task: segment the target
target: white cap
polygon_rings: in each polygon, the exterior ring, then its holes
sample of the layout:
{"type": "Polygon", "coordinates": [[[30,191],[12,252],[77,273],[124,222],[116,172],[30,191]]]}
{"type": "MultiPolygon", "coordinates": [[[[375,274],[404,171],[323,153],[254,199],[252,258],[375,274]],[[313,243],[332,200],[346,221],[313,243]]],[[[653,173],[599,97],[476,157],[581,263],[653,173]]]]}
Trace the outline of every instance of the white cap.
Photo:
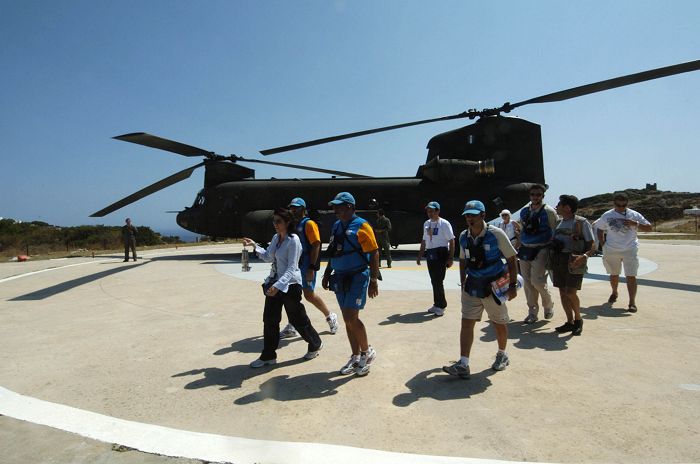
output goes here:
{"type": "Polygon", "coordinates": [[[505,209],[501,211],[500,216],[505,215],[503,214],[510,216],[511,214],[511,212],[507,209],[505,209]]]}

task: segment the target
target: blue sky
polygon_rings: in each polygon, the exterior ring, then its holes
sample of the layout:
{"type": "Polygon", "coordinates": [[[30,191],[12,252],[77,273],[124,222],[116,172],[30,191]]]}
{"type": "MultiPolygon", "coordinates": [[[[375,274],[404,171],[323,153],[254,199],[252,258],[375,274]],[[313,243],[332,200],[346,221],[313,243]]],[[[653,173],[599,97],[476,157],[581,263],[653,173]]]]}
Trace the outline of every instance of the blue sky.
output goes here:
{"type": "MultiPolygon", "coordinates": [[[[89,214],[141,188],[199,161],[110,139],[115,135],[143,131],[221,153],[261,158],[257,150],[346,132],[457,113],[470,108],[492,107],[614,77],[700,58],[700,1],[531,2],[421,1],[12,1],[0,0],[0,156],[1,216],[63,225],[94,224],[122,225],[125,216],[161,231],[177,232],[173,214],[164,213],[191,204],[204,179],[201,169],[189,179],[102,218],[89,218],[89,214]]],[[[541,125],[550,202],[563,192],[584,196],[656,182],[662,190],[697,191],[700,102],[700,71],[618,89],[563,102],[524,106],[512,114],[541,125]]],[[[314,165],[378,176],[412,176],[425,159],[427,141],[434,135],[469,123],[454,121],[415,127],[274,156],[273,161],[314,165]]],[[[250,164],[258,177],[316,177],[305,172],[250,164]]]]}

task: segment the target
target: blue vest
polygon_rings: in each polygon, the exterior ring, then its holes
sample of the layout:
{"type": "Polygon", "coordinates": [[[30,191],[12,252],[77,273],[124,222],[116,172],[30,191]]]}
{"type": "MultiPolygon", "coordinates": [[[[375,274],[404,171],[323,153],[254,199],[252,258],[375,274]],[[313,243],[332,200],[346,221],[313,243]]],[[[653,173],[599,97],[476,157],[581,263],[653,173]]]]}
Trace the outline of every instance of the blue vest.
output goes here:
{"type": "Polygon", "coordinates": [[[460,244],[466,255],[469,251],[469,258],[467,258],[467,273],[471,276],[478,278],[495,277],[501,274],[504,270],[506,266],[502,259],[503,256],[499,247],[497,238],[490,229],[491,225],[487,225],[484,237],[477,237],[476,241],[470,237],[467,229],[460,237],[460,244]],[[476,254],[483,253],[483,261],[480,256],[475,256],[481,263],[472,261],[476,254]],[[482,248],[476,253],[472,253],[477,248],[482,248]]]}
{"type": "Polygon", "coordinates": [[[306,215],[299,223],[296,227],[297,234],[300,240],[302,247],[302,253],[300,258],[299,267],[302,268],[308,268],[310,264],[309,262],[310,258],[310,252],[311,246],[306,235],[305,230],[306,223],[311,219],[306,215]]]}
{"type": "Polygon", "coordinates": [[[529,206],[522,209],[520,213],[520,220],[522,224],[520,237],[521,243],[526,245],[539,244],[543,244],[549,242],[553,235],[553,231],[549,225],[548,215],[544,203],[539,211],[533,214],[529,206]]]}
{"type": "Polygon", "coordinates": [[[334,223],[332,230],[334,244],[342,243],[342,254],[333,257],[330,261],[332,268],[338,273],[348,273],[362,270],[367,268],[370,258],[369,253],[363,253],[357,234],[358,230],[368,221],[354,215],[347,225],[345,225],[339,220],[334,223]]]}

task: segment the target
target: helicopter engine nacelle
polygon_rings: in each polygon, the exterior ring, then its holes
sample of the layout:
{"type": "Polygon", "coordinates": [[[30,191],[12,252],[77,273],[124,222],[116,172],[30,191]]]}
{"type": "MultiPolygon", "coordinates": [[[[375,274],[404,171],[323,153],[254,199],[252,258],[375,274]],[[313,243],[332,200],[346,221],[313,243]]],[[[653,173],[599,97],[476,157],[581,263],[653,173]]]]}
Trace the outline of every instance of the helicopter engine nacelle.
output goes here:
{"type": "Polygon", "coordinates": [[[493,159],[478,161],[458,159],[442,159],[439,157],[435,157],[419,168],[419,176],[437,183],[460,183],[465,182],[477,176],[492,176],[495,172],[495,164],[493,159]]]}

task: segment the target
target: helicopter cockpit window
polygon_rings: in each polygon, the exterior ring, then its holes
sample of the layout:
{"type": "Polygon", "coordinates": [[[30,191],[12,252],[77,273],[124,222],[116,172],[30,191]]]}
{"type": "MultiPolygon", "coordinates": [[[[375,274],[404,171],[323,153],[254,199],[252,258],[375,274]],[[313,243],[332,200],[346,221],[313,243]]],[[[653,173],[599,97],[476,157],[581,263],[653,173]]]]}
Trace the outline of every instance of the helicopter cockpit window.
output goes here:
{"type": "Polygon", "coordinates": [[[200,190],[197,195],[193,204],[193,207],[196,207],[203,206],[205,201],[205,198],[203,194],[203,190],[200,190]]]}

